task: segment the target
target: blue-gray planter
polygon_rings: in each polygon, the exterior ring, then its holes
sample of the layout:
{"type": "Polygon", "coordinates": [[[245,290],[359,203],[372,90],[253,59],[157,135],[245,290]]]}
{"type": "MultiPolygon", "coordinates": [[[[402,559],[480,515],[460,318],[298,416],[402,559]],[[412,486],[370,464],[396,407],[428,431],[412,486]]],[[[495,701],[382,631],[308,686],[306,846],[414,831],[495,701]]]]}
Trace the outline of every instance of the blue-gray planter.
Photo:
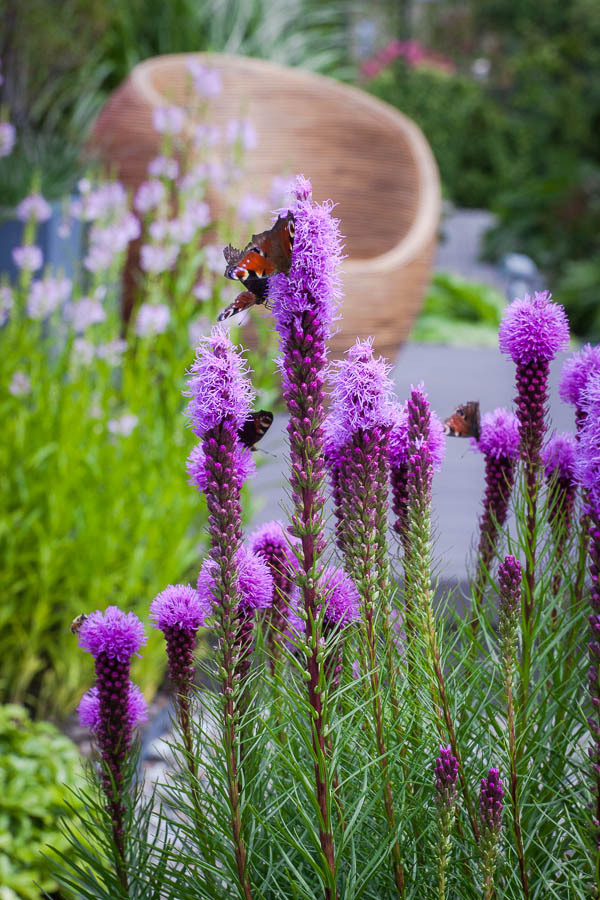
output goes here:
{"type": "MultiPolygon", "coordinates": [[[[83,256],[84,232],[81,221],[71,218],[69,234],[62,238],[59,233],[59,227],[63,217],[63,206],[61,202],[51,203],[52,217],[37,227],[36,243],[43,253],[44,267],[49,266],[55,272],[60,270],[68,277],[73,277],[80,267],[83,256]]],[[[9,280],[13,282],[17,280],[19,271],[12,258],[12,250],[22,244],[24,223],[16,219],[0,221],[0,277],[8,275],[9,280]]]]}

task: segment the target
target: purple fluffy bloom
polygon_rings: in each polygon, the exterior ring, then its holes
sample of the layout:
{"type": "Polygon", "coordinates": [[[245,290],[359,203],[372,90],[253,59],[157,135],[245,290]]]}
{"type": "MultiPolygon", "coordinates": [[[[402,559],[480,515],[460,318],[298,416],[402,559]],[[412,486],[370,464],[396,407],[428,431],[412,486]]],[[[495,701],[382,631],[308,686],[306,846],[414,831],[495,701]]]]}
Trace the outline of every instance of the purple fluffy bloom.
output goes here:
{"type": "Polygon", "coordinates": [[[525,365],[536,362],[553,360],[558,352],[567,348],[569,341],[569,329],[567,316],[563,307],[553,302],[549,291],[535,293],[532,299],[528,294],[522,299],[516,299],[506,309],[499,330],[499,344],[501,352],[510,356],[517,365],[525,365]]]}
{"type": "MultiPolygon", "coordinates": [[[[77,709],[80,725],[96,733],[101,725],[99,690],[95,685],[84,694],[77,709]]],[[[133,729],[148,720],[147,704],[143,694],[139,687],[130,680],[128,691],[128,704],[127,713],[130,727],[133,729]]]]}
{"type": "Polygon", "coordinates": [[[579,434],[580,437],[577,456],[576,469],[578,481],[587,492],[591,504],[600,507],[600,374],[590,379],[585,391],[582,409],[586,416],[579,434]]]}
{"type": "Polygon", "coordinates": [[[458,762],[456,758],[452,753],[450,745],[446,748],[439,746],[440,755],[436,759],[434,771],[435,775],[436,804],[444,810],[453,809],[457,796],[458,762]]]}
{"type": "Polygon", "coordinates": [[[504,791],[498,768],[490,768],[488,776],[481,779],[480,799],[479,806],[482,841],[486,837],[492,837],[496,842],[501,831],[502,823],[504,791]]]}
{"type": "Polygon", "coordinates": [[[82,649],[91,653],[96,660],[102,656],[128,664],[131,658],[146,641],[143,624],[133,612],[125,613],[116,606],[109,606],[104,613],[99,610],[88,615],[79,632],[79,644],[82,649]]]}
{"type": "Polygon", "coordinates": [[[344,628],[359,619],[359,593],[352,579],[341,569],[329,565],[322,574],[319,585],[324,605],[324,618],[327,624],[336,627],[344,628]]]}
{"type": "MultiPolygon", "coordinates": [[[[545,476],[548,484],[548,511],[550,524],[554,535],[555,549],[555,557],[558,561],[562,556],[571,530],[577,489],[577,442],[575,436],[569,433],[555,435],[542,450],[545,476]]],[[[556,571],[553,581],[553,589],[556,594],[562,580],[560,571],[556,571]]]]}
{"type": "MultiPolygon", "coordinates": [[[[207,489],[209,474],[206,465],[206,459],[203,444],[199,443],[192,450],[186,462],[186,466],[189,477],[189,484],[203,492],[207,489]]],[[[234,448],[235,474],[237,485],[240,491],[245,481],[256,474],[256,464],[250,449],[237,442],[234,448]]]]}
{"type": "Polygon", "coordinates": [[[486,582],[500,530],[506,522],[509,502],[514,481],[515,466],[518,456],[520,439],[517,419],[513,414],[499,407],[492,413],[486,413],[483,417],[480,440],[475,442],[475,447],[485,456],[485,480],[486,486],[483,503],[484,507],[480,522],[480,537],[478,551],[479,561],[476,588],[479,599],[486,582]]]}
{"type": "Polygon", "coordinates": [[[575,406],[578,429],[583,423],[585,416],[583,409],[583,393],[588,381],[592,376],[600,374],[600,346],[593,346],[588,343],[570,357],[563,365],[559,387],[559,394],[562,400],[575,406]]]}
{"type": "Polygon", "coordinates": [[[292,212],[295,220],[295,233],[291,267],[288,275],[279,274],[270,279],[269,298],[272,303],[276,327],[282,341],[287,341],[302,322],[304,313],[317,316],[322,339],[327,340],[339,306],[340,294],[339,268],[342,247],[338,221],[330,216],[334,205],[331,201],[320,204],[313,203],[311,183],[301,175],[296,179],[295,200],[283,213],[292,212]]]}
{"type": "Polygon", "coordinates": [[[544,465],[544,472],[547,479],[554,477],[570,481],[574,479],[575,473],[577,444],[573,434],[566,432],[554,436],[547,442],[542,451],[542,458],[544,465]]]}
{"type": "Polygon", "coordinates": [[[42,223],[48,220],[52,214],[52,209],[43,196],[39,193],[28,195],[17,207],[17,215],[20,220],[25,222],[30,221],[42,223]]]}
{"type": "Polygon", "coordinates": [[[346,359],[334,361],[330,364],[328,373],[333,385],[331,393],[332,405],[332,413],[326,423],[326,436],[330,442],[336,441],[340,446],[352,439],[353,435],[360,430],[366,431],[374,427],[390,426],[393,419],[393,385],[388,375],[390,367],[383,357],[376,358],[373,353],[373,339],[369,338],[363,341],[357,338],[356,343],[347,351],[346,359]]]}
{"type": "Polygon", "coordinates": [[[409,446],[408,455],[409,502],[419,496],[429,504],[431,499],[431,486],[434,471],[439,470],[445,453],[445,442],[443,425],[435,413],[431,411],[423,384],[412,388],[410,397],[407,403],[408,431],[409,446]]]}
{"type": "MultiPolygon", "coordinates": [[[[588,644],[590,659],[590,666],[588,672],[588,682],[593,708],[593,712],[588,721],[593,740],[593,744],[588,751],[592,764],[592,791],[594,799],[592,805],[592,821],[596,846],[600,850],[600,581],[600,415],[591,416],[585,409],[586,415],[580,434],[577,466],[578,476],[582,485],[586,489],[584,526],[588,529],[589,540],[588,549],[588,559],[590,578],[589,598],[591,609],[589,621],[591,639],[588,644]]],[[[597,375],[593,381],[597,381],[600,395],[600,379],[597,375]]],[[[592,389],[591,400],[596,398],[592,389]]]]}
{"type": "Polygon", "coordinates": [[[188,585],[170,585],[157,595],[150,605],[150,619],[156,623],[156,627],[163,631],[166,640],[169,665],[169,675],[179,694],[187,693],[193,680],[194,670],[194,653],[197,630],[211,614],[210,604],[199,596],[198,592],[188,585]]]}
{"type": "Polygon", "coordinates": [[[225,420],[230,421],[236,430],[242,427],[250,413],[255,395],[248,377],[248,372],[245,360],[233,345],[226,330],[220,326],[214,326],[210,336],[203,338],[196,352],[196,357],[190,369],[185,395],[191,398],[186,411],[194,431],[200,437],[225,420]]]}
{"type": "Polygon", "coordinates": [[[155,597],[150,606],[150,619],[155,622],[157,628],[164,631],[168,628],[176,628],[196,632],[199,627],[204,624],[205,617],[210,614],[210,607],[202,603],[197,591],[188,585],[170,585],[155,597]]]}
{"type": "Polygon", "coordinates": [[[522,581],[521,564],[513,555],[507,555],[498,570],[499,598],[499,628],[505,665],[511,674],[517,643],[517,631],[521,607],[522,581]]]}
{"type": "MultiPolygon", "coordinates": [[[[245,618],[251,616],[254,611],[268,608],[271,604],[273,587],[272,576],[265,561],[244,547],[240,547],[237,552],[235,561],[237,570],[239,601],[238,606],[239,613],[245,618]]],[[[197,589],[200,601],[203,605],[207,605],[213,611],[218,610],[220,601],[218,591],[215,584],[215,576],[219,567],[216,561],[212,559],[205,559],[198,577],[197,589]]]]}

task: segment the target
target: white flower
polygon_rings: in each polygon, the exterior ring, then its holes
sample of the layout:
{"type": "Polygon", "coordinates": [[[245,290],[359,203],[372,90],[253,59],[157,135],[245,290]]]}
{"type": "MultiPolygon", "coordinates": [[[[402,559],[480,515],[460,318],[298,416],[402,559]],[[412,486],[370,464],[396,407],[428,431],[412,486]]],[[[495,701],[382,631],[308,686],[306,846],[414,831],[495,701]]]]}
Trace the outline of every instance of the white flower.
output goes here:
{"type": "Polygon", "coordinates": [[[21,201],[16,210],[18,218],[22,221],[26,222],[32,220],[39,223],[47,221],[52,216],[52,208],[41,194],[37,193],[28,196],[21,201]]]}
{"type": "Polygon", "coordinates": [[[24,269],[32,272],[40,269],[43,263],[43,257],[42,250],[38,247],[34,245],[26,245],[28,246],[17,247],[12,250],[12,256],[15,263],[20,269],[24,269]]]}
{"type": "Polygon", "coordinates": [[[122,354],[127,350],[127,342],[122,339],[116,339],[97,347],[96,352],[97,356],[107,362],[111,366],[115,366],[119,364],[121,359],[122,354]]]}
{"type": "Polygon", "coordinates": [[[68,299],[72,288],[72,281],[67,278],[55,278],[47,275],[44,279],[33,281],[30,288],[27,304],[27,312],[31,319],[42,319],[49,315],[68,299]]]}
{"type": "Polygon", "coordinates": [[[135,325],[135,331],[138,336],[145,337],[160,334],[165,332],[168,326],[170,319],[170,310],[168,306],[164,304],[155,304],[146,303],[139,307],[135,325]]]}
{"type": "Polygon", "coordinates": [[[108,420],[107,427],[111,434],[127,437],[131,434],[137,425],[139,420],[136,415],[127,412],[117,419],[108,420]]]}
{"type": "Polygon", "coordinates": [[[13,293],[10,287],[6,286],[0,286],[0,327],[2,327],[6,322],[14,304],[13,293]]]}
{"type": "Polygon", "coordinates": [[[74,362],[85,365],[89,365],[95,357],[95,348],[93,344],[84,338],[78,336],[73,342],[72,351],[74,362]]]}
{"type": "Polygon", "coordinates": [[[103,322],[106,318],[106,313],[101,302],[96,299],[89,297],[83,297],[76,303],[69,304],[65,309],[65,317],[72,325],[76,332],[85,332],[91,325],[103,322]]]}
{"type": "Polygon", "coordinates": [[[174,105],[164,107],[158,107],[153,110],[153,124],[156,132],[173,135],[180,133],[184,128],[186,116],[184,109],[174,105]]]}
{"type": "Polygon", "coordinates": [[[13,375],[9,387],[10,394],[14,396],[27,396],[31,391],[31,382],[29,377],[21,371],[16,371],[13,375]]]}

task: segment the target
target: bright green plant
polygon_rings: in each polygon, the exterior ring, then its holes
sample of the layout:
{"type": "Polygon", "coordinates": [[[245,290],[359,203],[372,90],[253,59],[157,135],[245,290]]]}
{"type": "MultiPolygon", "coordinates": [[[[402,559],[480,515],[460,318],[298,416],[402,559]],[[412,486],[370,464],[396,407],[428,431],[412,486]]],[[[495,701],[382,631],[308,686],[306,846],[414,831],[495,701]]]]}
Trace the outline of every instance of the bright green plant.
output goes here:
{"type": "Polygon", "coordinates": [[[41,891],[55,892],[59,887],[51,874],[51,864],[47,856],[50,847],[64,852],[68,846],[59,826],[59,817],[65,817],[62,824],[67,824],[81,807],[75,793],[83,783],[83,772],[79,752],[73,743],[48,722],[32,722],[24,708],[10,704],[0,707],[0,856],[0,897],[4,900],[38,900],[41,891]]]}
{"type": "Polygon", "coordinates": [[[497,330],[505,303],[505,299],[501,292],[489,285],[471,281],[449,273],[437,272],[433,277],[426,294],[420,315],[411,332],[411,340],[420,342],[465,345],[495,346],[497,341],[497,330]]]}

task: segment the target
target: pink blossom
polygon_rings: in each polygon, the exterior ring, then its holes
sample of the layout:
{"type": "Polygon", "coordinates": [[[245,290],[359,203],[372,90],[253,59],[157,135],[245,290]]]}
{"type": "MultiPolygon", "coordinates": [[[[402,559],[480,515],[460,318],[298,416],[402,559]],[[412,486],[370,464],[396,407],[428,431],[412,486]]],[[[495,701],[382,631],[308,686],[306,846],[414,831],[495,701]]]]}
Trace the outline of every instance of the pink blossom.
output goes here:
{"type": "Polygon", "coordinates": [[[193,288],[192,292],[196,299],[200,301],[205,301],[210,299],[212,295],[213,291],[211,286],[207,283],[203,281],[199,281],[193,288]]]}
{"type": "Polygon", "coordinates": [[[222,247],[214,245],[208,245],[204,247],[204,264],[208,270],[215,273],[222,274],[224,267],[224,260],[222,247]]]}
{"type": "Polygon", "coordinates": [[[31,391],[31,381],[29,377],[21,371],[16,371],[13,375],[8,389],[10,394],[17,397],[28,395],[31,391]]]}
{"type": "Polygon", "coordinates": [[[178,177],[179,171],[179,165],[177,160],[175,159],[163,156],[159,156],[150,162],[148,169],[148,174],[155,177],[164,177],[170,180],[174,180],[178,177]]]}
{"type": "Polygon", "coordinates": [[[71,202],[71,212],[73,216],[88,222],[101,220],[105,221],[122,217],[127,209],[127,193],[123,185],[119,182],[107,182],[95,189],[88,191],[80,198],[71,202]]]}
{"type": "Polygon", "coordinates": [[[0,157],[5,157],[11,154],[15,144],[16,138],[16,132],[14,126],[8,122],[0,122],[0,157]]]}
{"type": "Polygon", "coordinates": [[[67,278],[56,278],[48,276],[41,280],[36,280],[32,282],[27,303],[27,312],[31,319],[42,319],[49,315],[63,303],[67,300],[71,292],[72,286],[71,280],[67,278]]]}
{"type": "Polygon", "coordinates": [[[170,310],[168,306],[164,304],[155,304],[146,303],[139,307],[136,319],[135,327],[135,331],[138,336],[145,337],[160,334],[165,332],[168,326],[170,319],[170,310]]]}
{"type": "Polygon", "coordinates": [[[17,247],[12,250],[12,256],[15,263],[19,268],[32,272],[41,268],[43,263],[43,257],[42,250],[35,245],[26,245],[28,246],[17,247]]]}
{"type": "Polygon", "coordinates": [[[77,337],[73,342],[72,351],[73,361],[78,364],[89,365],[95,357],[95,347],[91,342],[82,337],[77,337]]]}
{"type": "Polygon", "coordinates": [[[196,149],[203,146],[212,147],[216,146],[220,142],[221,134],[219,127],[215,125],[197,124],[194,130],[194,145],[196,149]]]}
{"type": "Polygon", "coordinates": [[[176,261],[179,251],[179,247],[173,245],[169,246],[162,246],[146,244],[141,246],[141,266],[144,271],[151,273],[161,273],[172,268],[176,261]]]}
{"type": "Polygon", "coordinates": [[[52,208],[41,194],[37,193],[27,196],[17,207],[17,215],[20,220],[26,222],[32,220],[39,223],[47,221],[52,216],[52,208]]]}
{"type": "Polygon", "coordinates": [[[186,114],[184,109],[175,105],[163,107],[158,107],[153,110],[153,124],[156,131],[164,134],[175,135],[181,132],[185,126],[186,114]]]}
{"type": "Polygon", "coordinates": [[[207,203],[200,201],[193,201],[185,206],[184,217],[194,225],[197,229],[204,228],[210,224],[211,219],[210,208],[207,203]]]}
{"type": "Polygon", "coordinates": [[[248,222],[258,218],[266,213],[267,207],[266,202],[260,197],[256,195],[248,193],[242,197],[238,205],[237,211],[239,218],[243,221],[248,222]]]}
{"type": "Polygon", "coordinates": [[[222,77],[219,71],[202,65],[193,57],[189,57],[186,63],[187,69],[192,78],[194,88],[199,95],[206,97],[217,97],[222,91],[222,77]]]}
{"type": "Polygon", "coordinates": [[[112,434],[126,437],[130,436],[137,425],[139,420],[136,415],[130,413],[126,413],[116,419],[112,419],[107,422],[108,431],[112,434]]]}
{"type": "Polygon", "coordinates": [[[166,196],[166,190],[164,185],[161,181],[153,179],[142,183],[138,189],[135,196],[133,205],[138,213],[144,214],[160,205],[164,200],[166,196]]]}
{"type": "Polygon", "coordinates": [[[96,352],[98,357],[106,362],[110,366],[115,366],[119,364],[123,353],[127,350],[127,342],[122,339],[116,339],[98,346],[96,352]]]}
{"type": "Polygon", "coordinates": [[[78,302],[69,304],[65,310],[65,318],[72,324],[73,328],[76,332],[85,332],[91,325],[103,322],[106,318],[106,313],[101,302],[90,297],[83,297],[78,302]]]}
{"type": "Polygon", "coordinates": [[[254,150],[258,145],[258,135],[255,127],[251,119],[246,118],[241,120],[233,119],[228,122],[226,128],[226,142],[231,145],[239,141],[243,150],[248,151],[254,150]]]}

